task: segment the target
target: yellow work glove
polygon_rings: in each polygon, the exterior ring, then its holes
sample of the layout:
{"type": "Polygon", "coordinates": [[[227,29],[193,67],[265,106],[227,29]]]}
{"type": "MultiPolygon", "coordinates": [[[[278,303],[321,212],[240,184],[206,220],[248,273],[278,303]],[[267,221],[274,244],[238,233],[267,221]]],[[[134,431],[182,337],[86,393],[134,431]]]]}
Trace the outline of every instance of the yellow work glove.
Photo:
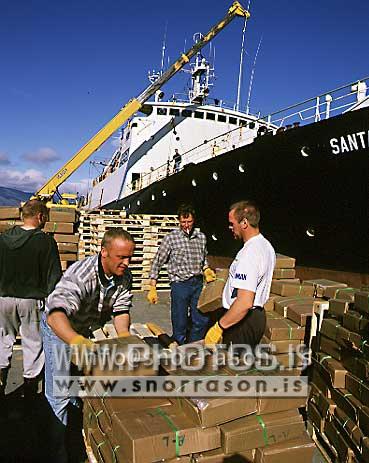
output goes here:
{"type": "Polygon", "coordinates": [[[131,336],[129,331],[123,331],[119,333],[118,334],[118,338],[125,338],[131,336]]]}
{"type": "Polygon", "coordinates": [[[149,291],[147,295],[147,300],[152,304],[157,304],[158,300],[158,298],[157,291],[155,286],[151,286],[149,291]]]}
{"type": "Polygon", "coordinates": [[[77,335],[71,339],[70,343],[69,343],[72,349],[72,355],[71,359],[74,364],[81,370],[83,370],[85,374],[89,374],[91,370],[94,363],[93,356],[94,358],[94,352],[97,347],[95,343],[81,335],[77,335]]]}
{"type": "Polygon", "coordinates": [[[218,322],[210,328],[206,334],[205,339],[205,344],[206,346],[210,346],[221,343],[222,342],[223,330],[219,325],[218,322]]]}
{"type": "Polygon", "coordinates": [[[73,337],[69,344],[72,346],[81,346],[92,347],[94,346],[94,342],[88,339],[81,335],[75,335],[77,336],[73,337]]]}
{"type": "Polygon", "coordinates": [[[211,282],[216,280],[216,273],[209,267],[208,267],[203,271],[206,282],[207,283],[211,282]]]}

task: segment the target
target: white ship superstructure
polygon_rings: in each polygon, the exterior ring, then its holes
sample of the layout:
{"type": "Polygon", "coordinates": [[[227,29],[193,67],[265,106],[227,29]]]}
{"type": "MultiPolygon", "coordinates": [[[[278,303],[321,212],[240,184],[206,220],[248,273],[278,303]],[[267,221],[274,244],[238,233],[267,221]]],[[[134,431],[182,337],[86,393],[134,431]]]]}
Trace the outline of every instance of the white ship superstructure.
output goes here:
{"type": "Polygon", "coordinates": [[[127,196],[134,192],[178,171],[190,163],[198,163],[252,142],[260,131],[276,130],[276,127],[251,115],[226,107],[221,100],[214,100],[214,104],[206,104],[209,92],[211,68],[206,60],[199,53],[191,69],[191,87],[187,101],[180,101],[174,97],[171,101],[161,101],[162,92],[157,92],[155,101],[147,102],[141,110],[143,116],[137,115],[131,119],[122,132],[118,148],[100,176],[93,181],[88,207],[95,208],[127,196]],[[181,157],[179,163],[175,163],[173,158],[177,150],[181,157]]]}

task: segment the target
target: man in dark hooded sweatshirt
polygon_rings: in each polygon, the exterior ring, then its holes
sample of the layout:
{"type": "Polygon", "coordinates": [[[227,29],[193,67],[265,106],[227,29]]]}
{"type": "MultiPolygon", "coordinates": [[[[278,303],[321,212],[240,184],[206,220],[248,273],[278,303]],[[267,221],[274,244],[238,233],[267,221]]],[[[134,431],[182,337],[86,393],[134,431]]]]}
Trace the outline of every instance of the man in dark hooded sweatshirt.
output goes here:
{"type": "Polygon", "coordinates": [[[0,405],[4,400],[8,370],[10,366],[13,348],[18,331],[22,338],[23,360],[24,392],[26,400],[35,394],[40,373],[44,365],[44,356],[40,331],[40,310],[43,306],[44,300],[52,291],[62,274],[58,250],[55,239],[41,230],[48,218],[48,208],[39,200],[30,200],[23,205],[22,212],[24,225],[14,227],[0,235],[0,384],[0,405]]]}

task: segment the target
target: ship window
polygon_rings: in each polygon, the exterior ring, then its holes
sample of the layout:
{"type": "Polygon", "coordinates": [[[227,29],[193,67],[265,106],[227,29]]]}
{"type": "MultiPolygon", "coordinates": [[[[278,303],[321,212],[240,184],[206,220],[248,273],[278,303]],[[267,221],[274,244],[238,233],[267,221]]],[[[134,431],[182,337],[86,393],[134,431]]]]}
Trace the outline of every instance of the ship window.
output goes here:
{"type": "Polygon", "coordinates": [[[213,113],[208,112],[207,114],[206,112],[206,119],[211,120],[215,120],[215,114],[213,113]]]}
{"type": "Polygon", "coordinates": [[[239,125],[242,127],[247,127],[247,121],[245,120],[240,119],[239,121],[239,125]]]}
{"type": "Polygon", "coordinates": [[[190,110],[185,109],[183,110],[182,111],[182,116],[185,117],[192,117],[192,113],[194,113],[190,110]]]}
{"type": "Polygon", "coordinates": [[[160,115],[167,115],[167,108],[159,107],[157,109],[157,114],[160,115]]]}
{"type": "Polygon", "coordinates": [[[218,115],[218,121],[221,122],[226,122],[227,119],[225,115],[218,115]]]}
{"type": "Polygon", "coordinates": [[[195,118],[202,119],[204,118],[204,113],[199,111],[195,111],[195,118]]]}
{"type": "Polygon", "coordinates": [[[256,125],[255,122],[250,122],[249,124],[249,128],[252,129],[254,129],[256,125]]]}
{"type": "Polygon", "coordinates": [[[179,116],[179,109],[175,108],[170,108],[169,114],[173,116],[179,116]]]}
{"type": "Polygon", "coordinates": [[[135,128],[139,125],[137,123],[132,123],[131,128],[135,128]]]}
{"type": "Polygon", "coordinates": [[[233,117],[229,117],[229,123],[232,124],[237,124],[237,118],[233,117]]]}

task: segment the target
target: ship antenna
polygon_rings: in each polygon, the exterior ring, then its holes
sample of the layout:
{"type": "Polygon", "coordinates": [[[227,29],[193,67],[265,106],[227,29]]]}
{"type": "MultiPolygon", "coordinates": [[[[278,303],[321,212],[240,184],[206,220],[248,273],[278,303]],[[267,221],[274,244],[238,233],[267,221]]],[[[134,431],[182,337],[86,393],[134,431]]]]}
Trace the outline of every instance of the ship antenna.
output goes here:
{"type": "Polygon", "coordinates": [[[256,64],[257,57],[261,46],[262,40],[263,37],[261,36],[257,49],[255,56],[251,73],[250,80],[248,95],[246,110],[246,114],[249,114],[250,105],[251,95],[253,83],[254,76],[256,64]]]}
{"type": "Polygon", "coordinates": [[[244,46],[245,34],[246,30],[247,18],[245,17],[243,30],[242,35],[241,51],[240,56],[239,72],[238,81],[237,96],[236,109],[238,112],[240,103],[241,85],[242,76],[243,64],[244,46]]]}
{"type": "MultiPolygon", "coordinates": [[[[246,30],[247,21],[247,17],[245,15],[244,25],[242,35],[241,49],[240,58],[239,70],[238,83],[237,93],[236,108],[237,112],[239,110],[241,93],[242,72],[243,70],[243,57],[245,52],[244,49],[245,34],[246,30]]],[[[250,6],[251,0],[249,0],[247,8],[247,12],[248,11],[250,10],[250,6]]]]}
{"type": "Polygon", "coordinates": [[[160,75],[161,74],[162,76],[164,69],[165,56],[166,46],[166,39],[167,33],[168,21],[166,21],[164,35],[162,47],[161,67],[160,75]]]}

